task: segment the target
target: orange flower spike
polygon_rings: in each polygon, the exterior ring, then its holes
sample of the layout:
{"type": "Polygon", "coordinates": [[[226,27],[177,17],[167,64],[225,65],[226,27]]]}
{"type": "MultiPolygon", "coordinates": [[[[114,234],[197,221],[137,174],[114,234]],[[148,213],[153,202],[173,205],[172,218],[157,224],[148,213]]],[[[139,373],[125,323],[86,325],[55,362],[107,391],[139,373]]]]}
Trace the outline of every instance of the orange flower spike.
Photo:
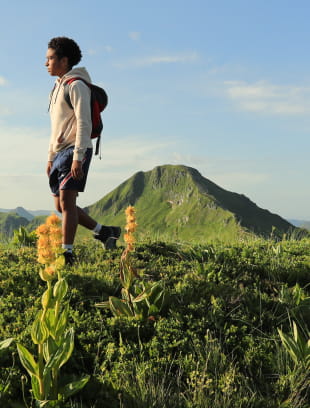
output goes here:
{"type": "Polygon", "coordinates": [[[49,227],[45,224],[41,224],[43,225],[38,226],[36,230],[36,233],[39,235],[47,235],[49,232],[49,227]]]}
{"type": "Polygon", "coordinates": [[[60,218],[55,214],[53,214],[49,216],[46,221],[46,225],[48,225],[59,226],[60,224],[60,218]]]}
{"type": "Polygon", "coordinates": [[[37,243],[38,248],[44,248],[49,246],[50,244],[50,242],[48,236],[42,235],[41,235],[38,240],[37,243]]]}
{"type": "Polygon", "coordinates": [[[128,206],[125,211],[126,216],[134,215],[135,211],[134,207],[132,206],[128,206]]]}
{"type": "Polygon", "coordinates": [[[127,244],[133,244],[135,241],[135,239],[133,235],[125,233],[124,235],[124,239],[127,244]]]}

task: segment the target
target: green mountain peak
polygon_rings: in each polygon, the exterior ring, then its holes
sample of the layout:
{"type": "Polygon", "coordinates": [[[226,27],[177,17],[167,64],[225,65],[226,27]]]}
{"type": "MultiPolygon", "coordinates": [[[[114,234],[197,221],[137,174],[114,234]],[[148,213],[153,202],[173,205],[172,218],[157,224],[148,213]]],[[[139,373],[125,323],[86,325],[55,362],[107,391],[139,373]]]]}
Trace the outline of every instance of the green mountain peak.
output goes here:
{"type": "Polygon", "coordinates": [[[161,165],[148,172],[138,172],[96,203],[86,208],[87,212],[101,223],[108,225],[124,225],[124,211],[129,204],[136,207],[139,233],[152,236],[190,241],[203,242],[213,239],[229,240],[250,232],[267,236],[275,229],[282,234],[295,227],[279,216],[260,208],[248,198],[241,194],[227,191],[201,175],[196,169],[182,165],[161,165]]]}

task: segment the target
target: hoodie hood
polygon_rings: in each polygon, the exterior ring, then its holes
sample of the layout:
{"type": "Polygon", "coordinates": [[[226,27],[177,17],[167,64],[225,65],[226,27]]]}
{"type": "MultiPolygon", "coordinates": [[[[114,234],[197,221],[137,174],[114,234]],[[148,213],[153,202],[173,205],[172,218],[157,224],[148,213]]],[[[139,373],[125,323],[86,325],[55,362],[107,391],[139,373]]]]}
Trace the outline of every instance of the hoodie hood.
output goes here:
{"type": "Polygon", "coordinates": [[[82,78],[83,79],[89,83],[91,83],[91,79],[89,74],[86,69],[87,68],[81,67],[76,67],[78,68],[74,68],[66,73],[61,79],[61,83],[62,82],[71,78],[78,77],[82,78]]]}

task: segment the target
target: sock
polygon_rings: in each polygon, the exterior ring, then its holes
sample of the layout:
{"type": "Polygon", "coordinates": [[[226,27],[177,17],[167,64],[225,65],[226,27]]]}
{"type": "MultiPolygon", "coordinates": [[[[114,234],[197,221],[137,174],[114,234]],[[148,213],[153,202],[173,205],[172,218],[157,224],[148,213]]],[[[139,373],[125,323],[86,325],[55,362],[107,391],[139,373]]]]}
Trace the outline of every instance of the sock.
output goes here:
{"type": "Polygon", "coordinates": [[[93,230],[93,231],[95,234],[99,234],[101,230],[102,226],[101,224],[97,223],[97,224],[93,230]]]}
{"type": "Polygon", "coordinates": [[[66,250],[66,252],[68,252],[72,253],[73,249],[73,245],[71,244],[62,244],[62,248],[66,250]]]}

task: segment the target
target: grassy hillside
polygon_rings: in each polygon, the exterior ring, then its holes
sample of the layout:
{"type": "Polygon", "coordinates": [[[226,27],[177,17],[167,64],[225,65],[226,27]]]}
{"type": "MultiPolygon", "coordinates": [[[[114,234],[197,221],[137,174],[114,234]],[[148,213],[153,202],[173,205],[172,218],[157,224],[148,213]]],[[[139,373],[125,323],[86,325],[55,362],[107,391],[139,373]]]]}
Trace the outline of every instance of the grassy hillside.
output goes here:
{"type": "Polygon", "coordinates": [[[0,213],[0,234],[2,234],[8,237],[10,237],[13,235],[13,231],[21,226],[26,226],[29,222],[26,218],[16,215],[18,214],[12,213],[0,213]]]}
{"type": "MultiPolygon", "coordinates": [[[[107,300],[110,295],[121,297],[119,274],[121,248],[111,252],[104,251],[96,243],[78,246],[77,250],[78,264],[65,272],[69,285],[70,322],[75,326],[76,338],[73,356],[61,369],[60,383],[75,375],[89,374],[91,378],[85,389],[60,408],[210,408],[309,408],[309,370],[305,362],[310,350],[297,354],[296,364],[282,343],[277,328],[292,337],[292,321],[297,322],[299,341],[304,344],[309,335],[310,321],[309,308],[310,240],[280,242],[257,240],[252,242],[227,245],[221,243],[196,246],[187,246],[157,242],[139,244],[133,256],[133,261],[141,280],[163,283],[166,293],[166,301],[159,314],[143,321],[120,316],[115,318],[109,310],[96,308],[95,303],[107,300]]],[[[41,296],[47,286],[39,277],[35,249],[14,250],[2,245],[0,249],[0,339],[13,337],[27,346],[32,353],[37,349],[31,342],[30,327],[41,304],[41,296]]],[[[7,408],[25,408],[25,399],[28,407],[34,408],[29,391],[29,381],[24,382],[24,398],[22,391],[21,376],[29,377],[21,366],[14,343],[0,355],[0,406],[7,408]]]]}
{"type": "Polygon", "coordinates": [[[165,237],[165,239],[175,240],[179,239],[201,243],[216,239],[220,239],[227,242],[252,233],[268,236],[275,229],[281,234],[295,229],[290,223],[278,216],[258,207],[245,196],[225,190],[200,175],[197,170],[184,166],[176,166],[169,165],[157,167],[151,171],[137,173],[95,204],[87,208],[89,214],[106,225],[121,225],[124,209],[129,205],[134,205],[139,215],[140,234],[165,237]]]}

